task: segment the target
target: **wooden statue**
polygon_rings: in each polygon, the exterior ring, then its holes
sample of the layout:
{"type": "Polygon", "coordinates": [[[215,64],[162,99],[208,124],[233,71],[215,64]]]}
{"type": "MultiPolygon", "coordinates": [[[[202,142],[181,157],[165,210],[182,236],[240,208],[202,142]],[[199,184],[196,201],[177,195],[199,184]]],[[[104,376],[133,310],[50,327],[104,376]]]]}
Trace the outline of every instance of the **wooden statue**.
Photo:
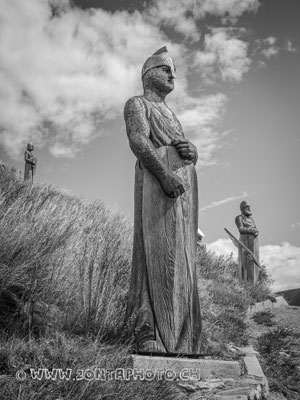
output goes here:
{"type": "MultiPolygon", "coordinates": [[[[245,201],[240,203],[241,214],[235,218],[235,222],[238,229],[240,233],[240,240],[253,254],[256,260],[259,261],[259,254],[258,235],[259,233],[257,229],[250,209],[250,205],[245,201]]],[[[245,280],[254,283],[257,281],[259,270],[257,265],[249,258],[245,252],[242,252],[239,248],[239,274],[240,280],[245,280]]]]}
{"type": "Polygon", "coordinates": [[[30,143],[28,143],[27,148],[27,149],[24,154],[25,166],[24,177],[24,181],[30,180],[29,181],[33,182],[34,176],[36,171],[37,161],[37,157],[36,159],[33,155],[34,146],[30,143]]]}
{"type": "Polygon", "coordinates": [[[131,280],[127,313],[127,318],[134,321],[136,343],[139,352],[153,352],[191,354],[199,352],[201,327],[201,318],[195,266],[195,258],[197,242],[198,216],[198,195],[195,165],[198,157],[196,147],[184,136],[180,122],[165,102],[165,97],[174,89],[175,69],[174,63],[168,55],[167,48],[163,47],[146,60],[142,69],[143,95],[130,98],[125,105],[124,115],[130,147],[137,158],[135,173],[135,201],[133,254],[131,280]]]}

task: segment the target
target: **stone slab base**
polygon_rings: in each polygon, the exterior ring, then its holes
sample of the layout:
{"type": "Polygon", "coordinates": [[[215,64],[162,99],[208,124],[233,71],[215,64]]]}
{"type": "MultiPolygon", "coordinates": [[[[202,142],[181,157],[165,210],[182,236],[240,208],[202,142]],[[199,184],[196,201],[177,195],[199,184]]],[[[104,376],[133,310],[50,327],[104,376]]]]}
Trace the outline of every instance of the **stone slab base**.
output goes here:
{"type": "Polygon", "coordinates": [[[247,311],[247,316],[250,318],[254,313],[259,312],[272,309],[274,308],[278,308],[284,306],[288,306],[288,304],[284,298],[282,297],[284,296],[279,296],[274,298],[276,301],[267,300],[250,305],[247,311]]]}
{"type": "Polygon", "coordinates": [[[139,370],[149,370],[153,372],[165,371],[169,371],[170,376],[173,375],[183,380],[187,380],[191,378],[196,378],[199,380],[209,378],[238,378],[241,374],[241,367],[238,361],[233,361],[212,360],[202,359],[177,358],[163,357],[153,357],[137,355],[131,355],[132,363],[132,368],[139,370]]]}
{"type": "Polygon", "coordinates": [[[198,359],[135,355],[131,355],[131,366],[136,372],[147,376],[147,373],[169,380],[176,381],[179,387],[189,393],[189,400],[196,400],[206,398],[202,395],[208,394],[213,395],[216,400],[260,400],[267,399],[269,392],[268,383],[257,358],[257,352],[250,346],[240,348],[232,346],[232,350],[241,357],[241,362],[206,359],[198,359]]]}

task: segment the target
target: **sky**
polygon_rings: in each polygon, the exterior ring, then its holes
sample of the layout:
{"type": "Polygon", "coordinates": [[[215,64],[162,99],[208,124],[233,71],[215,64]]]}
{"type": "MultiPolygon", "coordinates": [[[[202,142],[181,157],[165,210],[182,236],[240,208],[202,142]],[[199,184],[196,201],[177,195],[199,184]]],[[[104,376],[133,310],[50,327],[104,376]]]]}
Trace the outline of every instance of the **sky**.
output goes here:
{"type": "Polygon", "coordinates": [[[165,99],[178,117],[186,135],[198,148],[199,226],[204,233],[207,247],[219,254],[236,254],[236,250],[224,231],[225,227],[238,237],[234,220],[242,200],[249,201],[259,231],[260,259],[274,279],[274,291],[300,287],[300,215],[299,211],[300,89],[300,38],[299,17],[300,5],[298,0],[168,0],[139,1],[135,0],[26,0],[0,0],[0,160],[24,171],[23,155],[28,141],[33,142],[38,160],[36,181],[62,187],[88,201],[99,199],[119,210],[133,220],[133,197],[135,157],[129,148],[123,117],[124,104],[130,96],[142,94],[141,69],[145,59],[165,44],[177,67],[175,90],[165,99]]]}

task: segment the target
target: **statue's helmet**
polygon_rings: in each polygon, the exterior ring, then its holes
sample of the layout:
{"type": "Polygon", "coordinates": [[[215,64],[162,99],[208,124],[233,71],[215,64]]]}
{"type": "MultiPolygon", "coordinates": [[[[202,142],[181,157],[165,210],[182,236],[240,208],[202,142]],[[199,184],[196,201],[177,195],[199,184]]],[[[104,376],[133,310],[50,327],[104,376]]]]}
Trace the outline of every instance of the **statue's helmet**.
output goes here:
{"type": "Polygon", "coordinates": [[[34,148],[33,144],[31,142],[27,144],[27,150],[32,151],[34,148]]]}
{"type": "Polygon", "coordinates": [[[143,66],[141,74],[143,78],[146,73],[151,69],[155,67],[164,66],[169,66],[171,69],[173,76],[175,77],[176,68],[171,58],[169,57],[167,48],[166,45],[155,52],[152,56],[148,57],[143,66]]]}
{"type": "Polygon", "coordinates": [[[249,207],[250,207],[250,204],[246,201],[242,201],[240,204],[240,209],[242,212],[244,208],[249,207]]]}

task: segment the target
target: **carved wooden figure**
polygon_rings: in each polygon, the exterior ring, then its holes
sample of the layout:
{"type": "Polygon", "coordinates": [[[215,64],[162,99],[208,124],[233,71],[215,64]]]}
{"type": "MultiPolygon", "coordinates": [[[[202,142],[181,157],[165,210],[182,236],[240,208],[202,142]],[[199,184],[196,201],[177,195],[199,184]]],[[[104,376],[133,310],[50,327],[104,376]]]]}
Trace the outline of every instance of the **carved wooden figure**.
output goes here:
{"type": "MultiPolygon", "coordinates": [[[[240,203],[241,214],[235,218],[235,222],[240,233],[240,241],[251,251],[258,262],[259,262],[259,254],[258,235],[259,233],[257,229],[250,209],[250,205],[245,201],[240,203]]],[[[253,261],[248,258],[246,254],[239,249],[239,274],[240,280],[245,280],[254,283],[257,281],[259,272],[257,265],[253,261]]]]}
{"type": "Polygon", "coordinates": [[[197,161],[197,151],[195,146],[184,136],[181,125],[176,116],[165,103],[165,97],[174,89],[175,69],[174,63],[168,55],[167,48],[163,47],[145,61],[142,71],[144,94],[130,98],[125,105],[124,115],[130,147],[137,158],[135,173],[135,201],[133,254],[131,278],[127,317],[134,320],[137,347],[140,352],[189,353],[199,353],[201,326],[201,319],[195,267],[198,221],[198,195],[195,165],[197,161]]]}
{"type": "Polygon", "coordinates": [[[30,180],[32,183],[35,175],[37,163],[37,157],[36,159],[33,155],[34,146],[30,143],[28,143],[27,148],[24,154],[25,166],[24,177],[24,181],[30,180]]]}

